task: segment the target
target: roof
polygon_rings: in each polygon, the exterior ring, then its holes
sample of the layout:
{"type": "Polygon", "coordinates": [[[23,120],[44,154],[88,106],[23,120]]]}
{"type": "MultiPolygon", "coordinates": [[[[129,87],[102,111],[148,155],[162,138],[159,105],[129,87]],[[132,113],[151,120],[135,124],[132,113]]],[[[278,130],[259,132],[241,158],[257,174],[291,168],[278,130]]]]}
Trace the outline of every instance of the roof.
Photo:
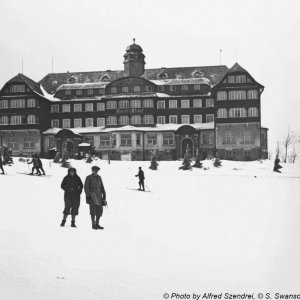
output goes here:
{"type": "Polygon", "coordinates": [[[238,72],[242,72],[245,73],[243,72],[249,73],[236,62],[228,71],[227,74],[232,73],[238,72]]]}
{"type": "Polygon", "coordinates": [[[152,97],[159,98],[170,97],[170,95],[162,93],[152,92],[146,92],[144,93],[138,93],[134,94],[130,93],[116,94],[110,94],[104,95],[100,98],[104,99],[108,99],[123,98],[130,98],[128,99],[137,98],[154,98],[152,97]]]}
{"type": "Polygon", "coordinates": [[[176,79],[169,79],[153,80],[149,80],[152,82],[157,85],[177,85],[200,84],[204,84],[211,85],[211,83],[209,79],[202,77],[204,78],[194,78],[176,79]]]}
{"type": "Polygon", "coordinates": [[[57,91],[62,90],[69,89],[67,90],[78,89],[86,89],[101,88],[105,88],[106,86],[109,82],[96,82],[90,83],[90,82],[88,83],[76,83],[62,84],[62,85],[58,87],[57,91]]]}

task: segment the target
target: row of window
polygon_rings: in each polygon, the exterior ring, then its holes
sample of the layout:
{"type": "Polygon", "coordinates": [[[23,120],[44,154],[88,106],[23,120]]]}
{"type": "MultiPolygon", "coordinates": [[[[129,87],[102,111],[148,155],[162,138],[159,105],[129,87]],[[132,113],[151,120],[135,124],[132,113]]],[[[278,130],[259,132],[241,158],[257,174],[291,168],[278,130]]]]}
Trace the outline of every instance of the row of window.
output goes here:
{"type": "Polygon", "coordinates": [[[229,75],[227,78],[227,82],[230,83],[246,83],[247,81],[247,76],[245,75],[229,75]]]}
{"type": "Polygon", "coordinates": [[[26,150],[29,149],[33,149],[37,146],[36,145],[34,137],[26,136],[25,135],[23,143],[20,143],[19,140],[17,140],[13,138],[9,138],[8,141],[8,148],[10,148],[13,150],[18,150],[22,149],[26,150]]]}
{"type": "Polygon", "coordinates": [[[10,84],[6,90],[6,92],[11,93],[15,93],[30,92],[30,89],[23,84],[11,84],[11,86],[10,84]]]}
{"type": "MultiPolygon", "coordinates": [[[[235,136],[233,131],[225,131],[223,135],[223,144],[234,144],[236,143],[236,139],[237,137],[235,136]]],[[[242,143],[252,143],[252,138],[251,131],[249,130],[242,130],[241,133],[242,143]]]]}
{"type": "Polygon", "coordinates": [[[0,109],[17,108],[32,108],[37,106],[37,102],[36,99],[11,99],[9,100],[1,100],[0,103],[0,109]]]}
{"type": "Polygon", "coordinates": [[[13,115],[11,116],[0,116],[0,125],[13,125],[32,124],[37,124],[37,117],[34,115],[30,115],[26,116],[22,115],[13,115]]]}
{"type": "Polygon", "coordinates": [[[249,91],[241,90],[237,90],[233,91],[218,91],[217,94],[217,99],[218,101],[227,100],[241,100],[254,99],[258,99],[258,91],[256,90],[247,90],[249,91]]]}
{"type": "Polygon", "coordinates": [[[232,118],[249,117],[258,117],[259,115],[258,108],[256,107],[251,107],[246,110],[246,108],[231,108],[228,110],[225,108],[221,108],[217,110],[217,118],[228,118],[226,117],[232,118]],[[248,110],[248,114],[247,116],[247,112],[248,110]]]}

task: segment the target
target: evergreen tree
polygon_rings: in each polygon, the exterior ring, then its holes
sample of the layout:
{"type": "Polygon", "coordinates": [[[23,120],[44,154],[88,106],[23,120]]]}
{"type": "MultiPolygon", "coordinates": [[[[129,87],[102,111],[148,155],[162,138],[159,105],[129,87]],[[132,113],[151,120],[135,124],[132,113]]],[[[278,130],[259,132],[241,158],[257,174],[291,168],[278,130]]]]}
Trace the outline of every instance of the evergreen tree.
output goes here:
{"type": "Polygon", "coordinates": [[[198,148],[197,147],[196,154],[196,159],[194,164],[193,167],[198,168],[202,168],[202,164],[200,160],[200,152],[198,148]]]}
{"type": "Polygon", "coordinates": [[[153,150],[152,152],[151,163],[149,168],[153,170],[157,170],[158,167],[157,156],[156,150],[153,150]]]}

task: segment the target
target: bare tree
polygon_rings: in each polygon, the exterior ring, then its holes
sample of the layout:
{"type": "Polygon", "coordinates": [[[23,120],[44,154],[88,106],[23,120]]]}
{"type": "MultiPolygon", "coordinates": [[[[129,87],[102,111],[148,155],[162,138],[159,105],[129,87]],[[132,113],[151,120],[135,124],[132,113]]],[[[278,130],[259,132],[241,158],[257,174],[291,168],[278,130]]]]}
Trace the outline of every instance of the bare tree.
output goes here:
{"type": "Polygon", "coordinates": [[[290,153],[290,161],[291,163],[295,163],[297,157],[298,157],[300,149],[300,146],[299,141],[294,141],[292,145],[292,149],[290,153]]]}
{"type": "Polygon", "coordinates": [[[283,144],[285,151],[284,157],[283,160],[285,164],[287,162],[288,148],[295,140],[295,133],[293,131],[292,132],[288,126],[288,131],[286,136],[284,137],[283,144]]]}

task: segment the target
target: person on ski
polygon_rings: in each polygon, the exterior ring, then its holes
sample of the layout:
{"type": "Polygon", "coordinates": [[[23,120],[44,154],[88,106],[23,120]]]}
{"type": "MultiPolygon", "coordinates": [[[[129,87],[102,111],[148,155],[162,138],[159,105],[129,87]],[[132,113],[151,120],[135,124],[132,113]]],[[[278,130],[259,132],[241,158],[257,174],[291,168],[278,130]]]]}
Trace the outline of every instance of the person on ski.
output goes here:
{"type": "Polygon", "coordinates": [[[144,180],[145,180],[144,173],[141,167],[139,167],[139,171],[137,175],[135,175],[135,177],[139,177],[139,189],[137,190],[141,190],[145,191],[144,180]]]}
{"type": "Polygon", "coordinates": [[[83,184],[79,176],[78,176],[75,168],[70,167],[68,170],[68,174],[64,177],[62,183],[61,182],[61,187],[64,191],[64,203],[65,205],[63,213],[63,219],[60,225],[61,227],[65,226],[66,220],[68,215],[71,214],[72,219],[71,222],[71,227],[76,227],[75,223],[75,219],[78,214],[78,212],[80,204],[80,196],[82,192],[83,186],[83,184]]]}
{"type": "Polygon", "coordinates": [[[94,166],[90,169],[92,170],[92,174],[88,175],[85,180],[84,188],[86,195],[86,201],[88,205],[89,203],[90,212],[92,223],[92,229],[98,230],[99,229],[103,229],[105,228],[99,225],[99,221],[103,213],[103,211],[102,200],[106,200],[106,194],[105,190],[101,176],[97,175],[100,169],[98,166],[94,166]]]}
{"type": "Polygon", "coordinates": [[[0,151],[0,168],[2,172],[2,174],[5,174],[3,167],[2,154],[0,151]]]}
{"type": "Polygon", "coordinates": [[[46,175],[44,169],[43,170],[43,165],[41,160],[37,154],[38,164],[39,171],[40,169],[43,173],[43,175],[46,175]]]}
{"type": "Polygon", "coordinates": [[[34,174],[34,170],[36,170],[36,174],[41,175],[41,173],[39,169],[39,165],[38,158],[37,154],[33,154],[35,155],[32,155],[32,159],[29,163],[28,161],[28,164],[33,164],[32,170],[33,171],[29,174],[32,175],[34,174]]]}
{"type": "Polygon", "coordinates": [[[276,158],[274,162],[274,166],[273,171],[276,172],[281,173],[280,169],[283,167],[279,164],[280,162],[280,160],[278,156],[276,156],[276,158]]]}

